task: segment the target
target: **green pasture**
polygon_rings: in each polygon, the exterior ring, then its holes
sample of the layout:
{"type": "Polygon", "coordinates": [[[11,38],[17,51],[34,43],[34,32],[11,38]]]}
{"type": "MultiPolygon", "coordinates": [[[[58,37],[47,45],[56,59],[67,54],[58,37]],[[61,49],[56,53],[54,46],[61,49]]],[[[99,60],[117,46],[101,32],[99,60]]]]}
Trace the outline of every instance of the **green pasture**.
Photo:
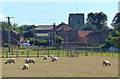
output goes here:
{"type": "Polygon", "coordinates": [[[50,55],[48,56],[52,55],[57,56],[69,56],[75,54],[73,55],[83,56],[87,56],[85,55],[90,56],[118,56],[118,52],[101,52],[87,51],[73,51],[59,50],[51,50],[43,49],[39,50],[33,49],[19,50],[18,49],[16,50],[17,49],[11,51],[11,52],[7,52],[6,54],[6,52],[2,52],[2,58],[5,58],[7,53],[9,58],[14,57],[16,57],[18,53],[18,57],[27,57],[27,54],[29,54],[29,57],[33,57],[31,56],[37,57],[38,54],[39,56],[40,57],[46,55],[50,55]],[[12,52],[14,53],[12,56],[12,52]],[[23,55],[22,53],[23,51],[23,55]]]}

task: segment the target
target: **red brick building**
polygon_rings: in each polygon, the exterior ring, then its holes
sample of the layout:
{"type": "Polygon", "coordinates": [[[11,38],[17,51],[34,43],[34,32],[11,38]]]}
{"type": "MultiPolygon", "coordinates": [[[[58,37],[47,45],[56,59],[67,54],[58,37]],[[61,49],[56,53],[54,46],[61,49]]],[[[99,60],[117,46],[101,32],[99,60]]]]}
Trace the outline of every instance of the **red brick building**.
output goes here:
{"type": "Polygon", "coordinates": [[[71,27],[66,24],[62,22],[62,23],[56,26],[54,23],[54,25],[40,26],[37,28],[36,27],[36,31],[37,29],[36,34],[41,35],[38,37],[43,39],[43,37],[49,41],[49,45],[50,45],[54,46],[55,42],[55,35],[61,36],[63,39],[63,44],[61,45],[66,45],[67,42],[67,46],[89,46],[94,47],[98,46],[97,47],[104,43],[105,43],[106,40],[109,35],[110,32],[112,32],[112,30],[106,30],[99,32],[101,31],[97,32],[99,31],[80,31],[76,29],[73,27],[71,27]]]}
{"type": "MultiPolygon", "coordinates": [[[[18,43],[21,43],[23,39],[23,36],[14,30],[10,30],[10,43],[13,45],[18,45],[18,43]]],[[[8,43],[8,32],[6,31],[5,33],[5,30],[2,34],[2,46],[6,43],[8,43]]]]}

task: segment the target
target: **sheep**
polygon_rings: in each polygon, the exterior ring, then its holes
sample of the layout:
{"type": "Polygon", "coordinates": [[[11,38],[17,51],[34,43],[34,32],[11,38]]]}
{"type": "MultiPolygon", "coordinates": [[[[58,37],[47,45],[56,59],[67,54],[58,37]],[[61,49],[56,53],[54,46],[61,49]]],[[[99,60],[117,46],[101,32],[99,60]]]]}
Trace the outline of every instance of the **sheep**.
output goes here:
{"type": "Polygon", "coordinates": [[[74,53],[72,56],[73,57],[75,57],[74,53]]]}
{"type": "Polygon", "coordinates": [[[13,58],[9,59],[5,62],[5,64],[10,63],[8,64],[13,63],[15,64],[15,59],[13,58]]]}
{"type": "Polygon", "coordinates": [[[108,64],[110,67],[111,63],[107,60],[103,60],[103,65],[107,66],[108,64]]]}
{"type": "Polygon", "coordinates": [[[25,63],[29,64],[27,63],[33,63],[34,64],[35,63],[35,59],[31,58],[33,59],[26,58],[25,63]]]}
{"type": "Polygon", "coordinates": [[[46,59],[48,58],[46,54],[43,58],[43,60],[48,60],[46,59]]]}
{"type": "Polygon", "coordinates": [[[53,57],[55,56],[51,55],[52,63],[54,61],[58,61],[58,57],[53,57]]]}
{"type": "Polygon", "coordinates": [[[29,65],[28,64],[24,64],[23,68],[22,69],[24,70],[29,69],[29,65]]]}

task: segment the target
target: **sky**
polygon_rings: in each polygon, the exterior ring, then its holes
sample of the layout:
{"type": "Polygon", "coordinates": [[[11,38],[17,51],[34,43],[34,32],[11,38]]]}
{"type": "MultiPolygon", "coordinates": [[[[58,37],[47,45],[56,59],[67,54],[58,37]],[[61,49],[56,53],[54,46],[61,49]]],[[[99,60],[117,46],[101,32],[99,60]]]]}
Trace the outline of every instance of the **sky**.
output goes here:
{"type": "Polygon", "coordinates": [[[8,21],[6,20],[8,19],[3,17],[11,16],[15,18],[11,18],[11,23],[17,23],[18,25],[19,26],[27,24],[28,25],[53,25],[51,24],[56,23],[56,25],[61,24],[59,23],[63,22],[67,24],[68,24],[68,18],[70,13],[84,13],[85,15],[85,21],[86,23],[87,14],[91,12],[95,13],[96,12],[104,12],[108,17],[108,22],[107,22],[109,27],[111,27],[111,25],[110,25],[115,15],[118,11],[118,3],[117,1],[113,2],[112,1],[110,2],[86,2],[88,1],[84,2],[75,1],[69,2],[38,2],[9,2],[5,1],[7,2],[1,2],[0,5],[0,20],[4,21],[8,21]]]}

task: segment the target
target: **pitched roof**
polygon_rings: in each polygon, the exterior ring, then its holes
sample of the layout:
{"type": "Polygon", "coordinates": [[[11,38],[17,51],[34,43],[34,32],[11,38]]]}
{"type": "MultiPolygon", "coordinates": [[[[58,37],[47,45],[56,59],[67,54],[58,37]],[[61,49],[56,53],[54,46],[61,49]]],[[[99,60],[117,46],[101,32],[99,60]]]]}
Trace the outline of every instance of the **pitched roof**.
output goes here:
{"type": "Polygon", "coordinates": [[[85,37],[93,31],[78,31],[78,35],[81,37],[85,37]]]}
{"type": "Polygon", "coordinates": [[[91,32],[91,33],[87,35],[87,37],[96,36],[98,36],[102,34],[109,34],[107,33],[112,32],[112,29],[109,29],[101,31],[97,31],[91,32]]]}
{"type": "Polygon", "coordinates": [[[62,22],[62,23],[52,29],[52,31],[71,31],[71,30],[75,31],[76,30],[66,24],[62,22]]]}
{"type": "Polygon", "coordinates": [[[10,30],[13,32],[18,35],[19,33],[17,31],[13,30],[10,30]]]}
{"type": "Polygon", "coordinates": [[[39,25],[39,27],[38,25],[36,29],[35,27],[35,30],[49,30],[53,29],[53,26],[51,25],[39,25]]]}

